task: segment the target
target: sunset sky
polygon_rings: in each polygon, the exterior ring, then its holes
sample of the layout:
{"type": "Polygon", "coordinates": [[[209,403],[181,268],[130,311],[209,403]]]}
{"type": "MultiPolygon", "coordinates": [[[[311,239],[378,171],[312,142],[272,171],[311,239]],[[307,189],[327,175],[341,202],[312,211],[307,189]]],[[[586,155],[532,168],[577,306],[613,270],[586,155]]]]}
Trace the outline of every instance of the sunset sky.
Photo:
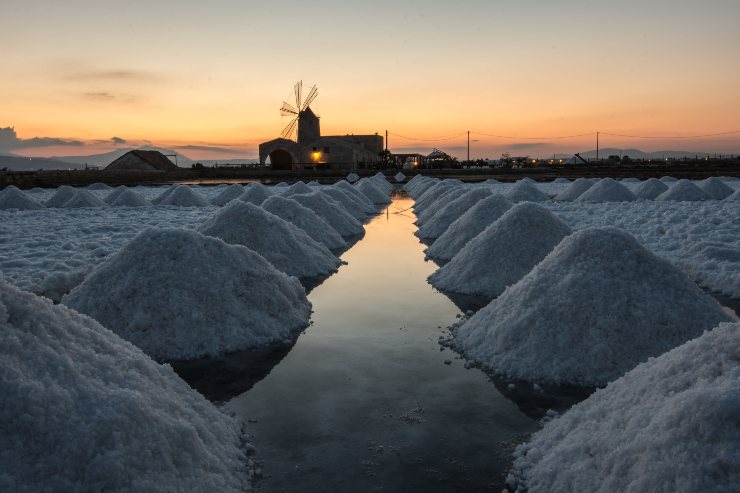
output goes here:
{"type": "Polygon", "coordinates": [[[158,0],[115,2],[104,0],[0,0],[0,127],[14,127],[18,139],[0,135],[0,152],[39,156],[82,155],[149,143],[174,149],[194,158],[255,158],[258,143],[278,136],[286,120],[277,111],[297,80],[320,88],[313,110],[321,116],[322,134],[392,132],[390,150],[439,148],[464,158],[465,136],[436,142],[432,139],[473,131],[472,157],[497,157],[503,152],[539,156],[594,149],[594,132],[672,138],[638,139],[602,134],[601,147],[740,153],[740,0],[598,0],[352,1],[279,2],[158,0]],[[672,137],[737,132],[724,136],[684,139],[672,137]],[[586,133],[590,135],[565,140],[556,137],[586,133]],[[404,140],[396,135],[425,139],[430,141],[404,140]],[[480,134],[516,137],[505,139],[480,134]]]}

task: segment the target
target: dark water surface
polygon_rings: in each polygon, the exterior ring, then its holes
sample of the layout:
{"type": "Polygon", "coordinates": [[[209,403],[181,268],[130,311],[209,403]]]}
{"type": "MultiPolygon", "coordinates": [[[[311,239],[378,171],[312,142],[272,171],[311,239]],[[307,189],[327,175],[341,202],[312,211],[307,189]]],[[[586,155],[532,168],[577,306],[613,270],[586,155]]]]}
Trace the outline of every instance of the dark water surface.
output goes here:
{"type": "Polygon", "coordinates": [[[459,313],[457,306],[425,282],[436,266],[424,260],[423,247],[413,235],[412,199],[396,198],[389,208],[366,225],[366,237],[342,256],[349,263],[309,294],[314,308],[313,323],[272,370],[249,390],[226,403],[226,408],[241,417],[264,465],[260,492],[388,491],[501,491],[513,447],[537,427],[536,422],[505,397],[482,371],[467,368],[450,350],[441,350],[438,339],[459,313]]]}

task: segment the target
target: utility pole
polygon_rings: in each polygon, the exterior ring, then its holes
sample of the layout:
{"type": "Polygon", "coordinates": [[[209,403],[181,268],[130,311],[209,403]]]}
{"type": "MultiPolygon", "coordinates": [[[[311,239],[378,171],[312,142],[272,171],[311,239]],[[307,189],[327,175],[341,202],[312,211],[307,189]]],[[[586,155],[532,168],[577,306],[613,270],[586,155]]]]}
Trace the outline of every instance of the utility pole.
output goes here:
{"type": "Polygon", "coordinates": [[[596,160],[598,163],[599,159],[599,136],[600,132],[598,130],[596,133],[596,160]]]}
{"type": "Polygon", "coordinates": [[[385,133],[385,150],[387,153],[388,149],[388,130],[386,130],[385,133]]]}
{"type": "Polygon", "coordinates": [[[470,131],[467,131],[467,160],[469,163],[470,159],[470,131]]]}

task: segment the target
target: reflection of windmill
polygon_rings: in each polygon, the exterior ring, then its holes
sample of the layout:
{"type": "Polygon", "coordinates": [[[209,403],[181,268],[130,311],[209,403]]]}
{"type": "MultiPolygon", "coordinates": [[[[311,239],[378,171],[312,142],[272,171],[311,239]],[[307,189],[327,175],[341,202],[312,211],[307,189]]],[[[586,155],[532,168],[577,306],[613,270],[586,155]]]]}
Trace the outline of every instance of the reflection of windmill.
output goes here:
{"type": "Polygon", "coordinates": [[[302,102],[302,80],[294,85],[294,91],[296,103],[295,107],[284,100],[281,109],[280,107],[281,116],[294,116],[289,123],[281,132],[281,138],[290,139],[298,126],[299,131],[296,141],[300,138],[304,127],[299,121],[305,118],[315,120],[318,127],[318,119],[309,108],[309,104],[317,97],[318,91],[315,85],[310,89],[306,98],[302,102]]]}

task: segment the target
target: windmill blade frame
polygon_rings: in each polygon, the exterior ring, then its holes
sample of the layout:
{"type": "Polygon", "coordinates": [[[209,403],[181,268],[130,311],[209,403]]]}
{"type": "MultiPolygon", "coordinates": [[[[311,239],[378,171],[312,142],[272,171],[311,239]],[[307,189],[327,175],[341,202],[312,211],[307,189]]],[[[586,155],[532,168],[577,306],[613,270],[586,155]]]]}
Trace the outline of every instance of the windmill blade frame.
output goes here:
{"type": "Polygon", "coordinates": [[[285,101],[283,101],[283,103],[280,109],[281,116],[298,115],[299,111],[297,110],[291,105],[285,101]]]}
{"type": "Polygon", "coordinates": [[[302,85],[302,81],[300,81],[296,83],[294,88],[296,100],[296,108],[301,108],[302,85]]]}
{"type": "Polygon", "coordinates": [[[318,93],[318,90],[316,85],[314,85],[310,90],[302,106],[299,107],[301,111],[305,111],[313,100],[317,97],[318,93]]]}
{"type": "Polygon", "coordinates": [[[287,139],[291,139],[290,138],[294,131],[297,125],[298,121],[298,117],[294,117],[291,121],[283,130],[281,133],[281,138],[287,139]]]}

